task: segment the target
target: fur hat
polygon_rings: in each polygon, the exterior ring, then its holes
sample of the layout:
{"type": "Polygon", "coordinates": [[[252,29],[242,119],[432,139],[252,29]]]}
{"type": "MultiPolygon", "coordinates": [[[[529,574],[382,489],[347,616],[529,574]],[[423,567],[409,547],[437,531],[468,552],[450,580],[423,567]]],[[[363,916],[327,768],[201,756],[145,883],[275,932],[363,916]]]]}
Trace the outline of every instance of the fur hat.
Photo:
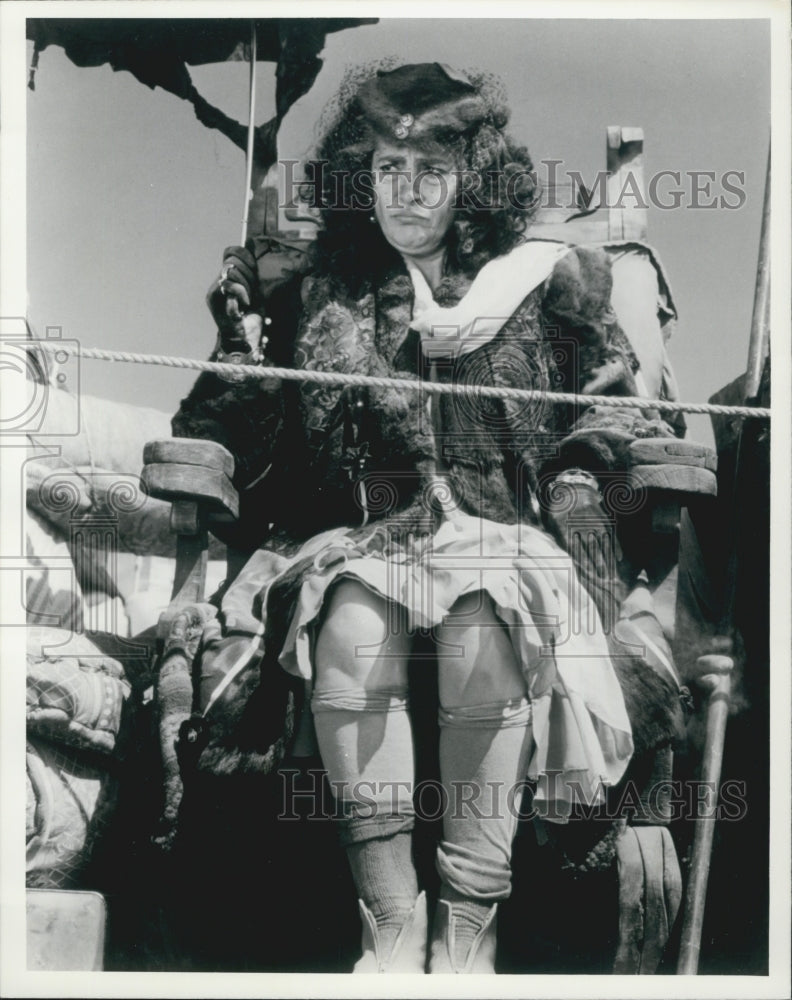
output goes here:
{"type": "Polygon", "coordinates": [[[479,126],[488,118],[489,110],[488,105],[471,82],[445,65],[436,62],[402,66],[390,71],[378,71],[376,76],[362,85],[357,96],[360,106],[371,125],[380,135],[400,141],[419,142],[428,138],[447,138],[464,134],[479,126]]]}

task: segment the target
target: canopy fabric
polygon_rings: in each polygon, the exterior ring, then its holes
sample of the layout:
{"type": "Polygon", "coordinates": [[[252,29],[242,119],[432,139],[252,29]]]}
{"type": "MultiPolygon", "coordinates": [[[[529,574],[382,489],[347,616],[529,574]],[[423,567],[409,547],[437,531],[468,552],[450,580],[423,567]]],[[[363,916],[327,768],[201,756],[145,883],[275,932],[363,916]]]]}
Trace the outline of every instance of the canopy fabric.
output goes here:
{"type": "MultiPolygon", "coordinates": [[[[191,101],[202,124],[219,130],[243,150],[247,144],[247,129],[204,100],[193,85],[187,66],[248,59],[251,37],[251,19],[35,18],[27,19],[27,38],[35,43],[29,86],[33,89],[39,53],[50,45],[62,46],[68,58],[79,67],[97,67],[108,63],[115,71],[126,70],[151,89],[159,87],[183,99],[191,101]]],[[[277,158],[275,143],[278,125],[294,102],[309,91],[323,64],[319,57],[328,34],[360,25],[376,23],[377,18],[345,19],[332,18],[256,19],[257,61],[277,62],[276,116],[256,129],[255,164],[266,170],[277,158]]]]}

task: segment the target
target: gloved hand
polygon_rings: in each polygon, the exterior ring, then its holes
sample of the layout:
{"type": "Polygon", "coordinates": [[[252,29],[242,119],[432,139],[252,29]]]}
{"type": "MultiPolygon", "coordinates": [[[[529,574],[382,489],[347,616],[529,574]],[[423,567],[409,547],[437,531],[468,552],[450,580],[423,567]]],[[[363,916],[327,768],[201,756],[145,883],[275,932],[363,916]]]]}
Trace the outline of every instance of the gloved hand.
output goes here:
{"type": "Polygon", "coordinates": [[[594,601],[607,629],[612,625],[619,607],[627,592],[627,579],[631,573],[631,567],[623,558],[615,533],[614,524],[604,508],[596,477],[582,470],[574,469],[563,472],[553,480],[544,484],[541,507],[545,527],[558,543],[572,558],[580,581],[594,601]]]}
{"type": "MultiPolygon", "coordinates": [[[[245,341],[250,342],[250,335],[254,330],[250,322],[245,323],[244,319],[258,304],[258,279],[256,259],[250,251],[240,246],[231,246],[224,251],[221,274],[210,287],[207,296],[207,303],[220,331],[223,342],[229,346],[245,341]]],[[[254,350],[259,344],[251,344],[254,350]]],[[[257,326],[260,332],[260,317],[257,326]]]]}

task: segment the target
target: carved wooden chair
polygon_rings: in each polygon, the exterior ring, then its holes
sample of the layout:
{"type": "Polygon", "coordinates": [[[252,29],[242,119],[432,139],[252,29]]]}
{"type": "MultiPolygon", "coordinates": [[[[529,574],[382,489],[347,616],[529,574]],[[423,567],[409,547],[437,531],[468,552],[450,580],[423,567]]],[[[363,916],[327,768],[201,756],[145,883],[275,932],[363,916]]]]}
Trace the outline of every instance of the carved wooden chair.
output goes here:
{"type": "MultiPolygon", "coordinates": [[[[239,499],[233,485],[233,456],[215,442],[171,439],[152,442],[145,448],[143,482],[148,494],[172,502],[171,525],[177,536],[178,557],[171,604],[159,623],[160,643],[167,643],[174,621],[184,609],[203,602],[210,532],[233,542],[228,547],[228,580],[233,579],[251,552],[228,533],[239,514],[239,499]]],[[[682,879],[676,849],[670,833],[671,804],[667,797],[654,802],[649,816],[625,818],[615,844],[615,856],[617,925],[610,940],[613,973],[656,973],[676,920],[682,895],[682,879]]],[[[666,440],[637,442],[631,485],[643,491],[648,499],[639,531],[645,542],[647,564],[652,562],[657,584],[673,589],[671,571],[677,556],[677,535],[681,508],[706,502],[715,493],[714,456],[709,450],[679,439],[673,447],[666,440]]],[[[532,228],[532,236],[616,247],[646,238],[646,208],[633,198],[618,199],[629,173],[638,190],[643,190],[643,132],[634,128],[609,128],[607,132],[607,189],[612,207],[583,204],[570,183],[558,187],[552,207],[543,209],[532,228]]],[[[649,761],[640,762],[642,795],[672,777],[673,755],[670,747],[664,747],[649,761]]],[[[188,712],[162,721],[160,734],[165,781],[179,782],[175,744],[179,726],[188,712]]],[[[183,687],[179,695],[188,706],[191,698],[189,674],[176,665],[164,683],[183,687]]],[[[666,288],[660,289],[668,298],[663,323],[673,315],[673,306],[666,288]]],[[[279,234],[293,240],[305,237],[304,229],[283,233],[279,234]]],[[[268,228],[274,230],[278,223],[273,209],[268,228]]],[[[162,664],[168,670],[168,647],[162,664]]],[[[278,865],[277,858],[262,863],[278,865]]],[[[175,655],[182,656],[178,642],[175,655]]],[[[300,892],[297,878],[293,890],[300,892]]]]}

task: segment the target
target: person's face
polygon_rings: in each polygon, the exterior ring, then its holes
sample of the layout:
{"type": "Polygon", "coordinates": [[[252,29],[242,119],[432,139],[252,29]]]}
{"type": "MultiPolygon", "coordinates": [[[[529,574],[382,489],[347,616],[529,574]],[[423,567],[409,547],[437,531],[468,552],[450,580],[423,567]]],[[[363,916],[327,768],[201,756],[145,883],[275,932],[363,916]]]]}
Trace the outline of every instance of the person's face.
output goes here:
{"type": "Polygon", "coordinates": [[[374,151],[372,162],[376,197],[375,216],[388,243],[405,256],[419,258],[433,255],[442,246],[453,220],[457,180],[456,165],[452,156],[442,151],[426,152],[406,146],[380,141],[374,151]]]}

